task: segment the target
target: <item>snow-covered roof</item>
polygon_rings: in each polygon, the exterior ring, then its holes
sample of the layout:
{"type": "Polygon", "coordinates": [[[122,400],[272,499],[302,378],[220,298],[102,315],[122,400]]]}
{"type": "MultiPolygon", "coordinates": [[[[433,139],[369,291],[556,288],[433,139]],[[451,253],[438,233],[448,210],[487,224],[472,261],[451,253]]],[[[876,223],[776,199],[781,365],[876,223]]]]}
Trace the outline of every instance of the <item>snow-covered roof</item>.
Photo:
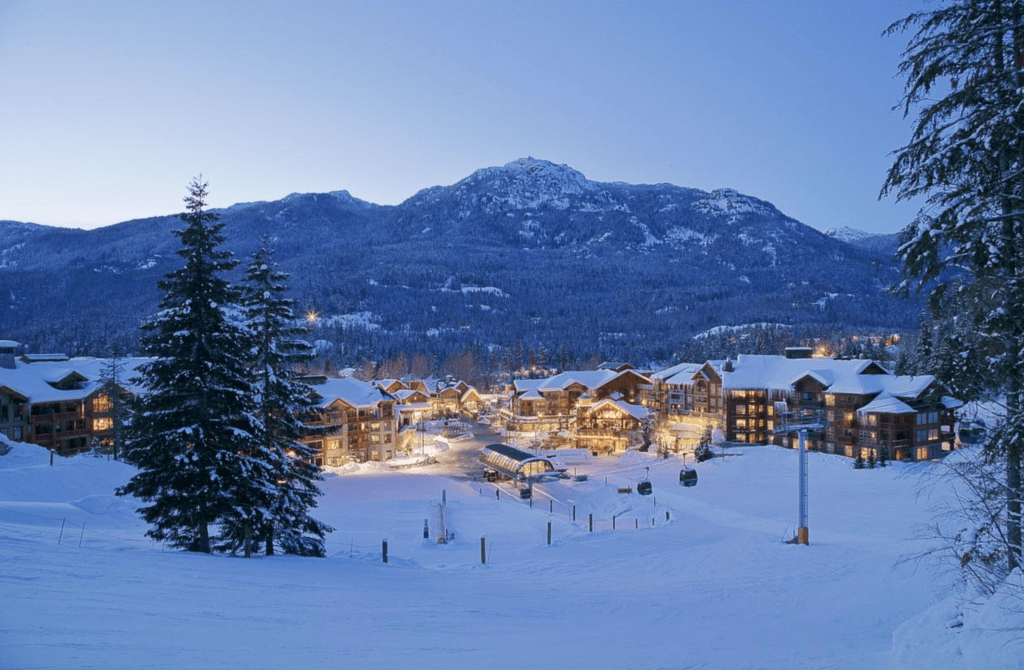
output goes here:
{"type": "Polygon", "coordinates": [[[391,395],[371,383],[349,377],[328,379],[326,383],[314,386],[313,389],[320,398],[319,406],[325,408],[339,400],[355,408],[375,408],[380,401],[394,399],[391,395]]]}
{"type": "Polygon", "coordinates": [[[482,399],[481,395],[474,387],[470,386],[466,390],[461,397],[461,400],[464,401],[470,397],[475,396],[478,398],[482,399]]]}
{"type": "Polygon", "coordinates": [[[886,390],[895,396],[903,398],[915,398],[921,395],[935,380],[934,375],[926,375],[910,376],[892,376],[886,385],[886,390]]]}
{"type": "Polygon", "coordinates": [[[651,374],[651,378],[655,380],[661,380],[668,384],[684,384],[690,382],[694,374],[700,370],[703,364],[699,363],[681,363],[651,374]]]}
{"type": "Polygon", "coordinates": [[[942,396],[942,404],[948,409],[957,409],[963,407],[964,403],[958,399],[947,396],[942,396]]]}
{"type": "Polygon", "coordinates": [[[60,353],[53,353],[49,354],[26,354],[20,357],[26,362],[32,363],[39,362],[66,362],[70,360],[66,354],[60,353]]]}
{"type": "Polygon", "coordinates": [[[916,413],[916,410],[897,398],[888,393],[883,393],[867,404],[856,411],[861,414],[877,413],[880,414],[907,414],[916,413]]]}
{"type": "MultiPolygon", "coordinates": [[[[14,369],[0,368],[0,387],[6,387],[20,395],[27,398],[29,403],[57,402],[84,399],[96,392],[103,384],[103,368],[109,366],[109,359],[89,358],[74,358],[60,361],[27,363],[16,360],[14,369]],[[80,382],[78,389],[61,390],[53,386],[69,377],[73,377],[80,382]]],[[[138,393],[143,390],[131,381],[137,374],[138,367],[152,359],[146,358],[119,358],[122,367],[119,373],[119,381],[122,388],[133,393],[138,393]]]]}
{"type": "Polygon", "coordinates": [[[726,371],[727,363],[716,363],[714,367],[722,377],[724,389],[768,389],[789,390],[796,381],[809,376],[830,389],[841,381],[852,380],[874,364],[869,360],[843,360],[828,358],[799,358],[793,359],[777,355],[750,355],[740,354],[732,363],[732,370],[726,371]]]}
{"type": "Polygon", "coordinates": [[[426,397],[425,393],[416,389],[398,389],[391,394],[401,402],[405,401],[409,398],[418,395],[422,397],[426,397]]]}
{"type": "Polygon", "coordinates": [[[638,420],[642,420],[648,416],[648,409],[639,405],[630,404],[620,400],[614,400],[607,398],[598,402],[587,409],[586,413],[592,414],[605,407],[612,406],[638,420]]]}
{"type": "Polygon", "coordinates": [[[593,371],[567,371],[549,378],[526,380],[515,380],[514,385],[517,392],[522,392],[534,390],[542,394],[546,392],[562,391],[574,384],[579,384],[591,390],[596,389],[621,376],[631,374],[644,378],[633,370],[624,370],[620,372],[609,370],[595,370],[593,371]]]}
{"type": "Polygon", "coordinates": [[[81,374],[70,368],[54,368],[56,369],[47,370],[43,376],[44,381],[50,384],[57,384],[71,377],[73,377],[82,383],[89,380],[81,374]]]}

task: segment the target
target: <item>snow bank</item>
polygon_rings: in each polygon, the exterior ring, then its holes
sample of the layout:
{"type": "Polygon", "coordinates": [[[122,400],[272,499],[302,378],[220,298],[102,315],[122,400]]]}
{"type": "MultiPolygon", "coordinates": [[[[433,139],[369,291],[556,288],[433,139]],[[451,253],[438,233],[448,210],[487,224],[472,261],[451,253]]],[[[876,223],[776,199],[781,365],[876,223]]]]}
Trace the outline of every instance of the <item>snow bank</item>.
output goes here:
{"type": "Polygon", "coordinates": [[[893,654],[898,670],[931,670],[935,668],[946,668],[950,670],[968,670],[983,669],[1024,670],[1024,579],[1019,568],[1004,583],[1001,589],[990,598],[975,598],[968,602],[960,597],[948,597],[900,625],[893,634],[893,654]]]}

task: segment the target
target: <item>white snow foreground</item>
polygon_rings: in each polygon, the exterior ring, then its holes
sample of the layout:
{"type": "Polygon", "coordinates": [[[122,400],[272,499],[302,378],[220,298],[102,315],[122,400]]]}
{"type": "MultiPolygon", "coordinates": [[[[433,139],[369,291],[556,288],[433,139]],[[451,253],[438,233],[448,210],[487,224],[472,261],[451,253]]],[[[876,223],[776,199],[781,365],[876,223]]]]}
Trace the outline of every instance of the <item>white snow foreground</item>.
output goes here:
{"type": "Polygon", "coordinates": [[[928,521],[935,501],[916,496],[916,483],[930,463],[857,471],[842,457],[810,453],[810,547],[782,544],[792,532],[797,510],[795,452],[770,446],[728,451],[729,456],[698,464],[699,486],[678,486],[679,462],[632,454],[629,459],[596,459],[584,465],[589,480],[538,484],[531,507],[509,487],[447,478],[440,465],[412,471],[362,471],[356,476],[329,473],[316,517],[338,529],[328,539],[326,560],[280,556],[251,560],[161,550],[143,537],[146,527],[133,512],[137,502],[113,497],[113,490],[133,475],[130,466],[86,455],[50,462],[42,448],[16,443],[0,463],[0,667],[28,670],[75,668],[446,668],[511,667],[525,662],[532,668],[668,668],[871,669],[1021,668],[1019,636],[997,631],[1022,625],[996,601],[958,615],[945,587],[950,578],[932,566],[894,567],[901,557],[924,548],[911,538],[918,524],[928,521]],[[423,537],[423,526],[445,491],[448,523],[457,536],[445,546],[423,537]],[[655,485],[652,497],[617,493],[647,475],[655,485]],[[480,565],[480,537],[486,537],[488,563],[480,565]],[[381,563],[381,541],[389,542],[389,564],[381,563]],[[553,545],[546,545],[547,523],[552,523],[553,545]],[[959,615],[962,627],[947,626],[959,615]]]}

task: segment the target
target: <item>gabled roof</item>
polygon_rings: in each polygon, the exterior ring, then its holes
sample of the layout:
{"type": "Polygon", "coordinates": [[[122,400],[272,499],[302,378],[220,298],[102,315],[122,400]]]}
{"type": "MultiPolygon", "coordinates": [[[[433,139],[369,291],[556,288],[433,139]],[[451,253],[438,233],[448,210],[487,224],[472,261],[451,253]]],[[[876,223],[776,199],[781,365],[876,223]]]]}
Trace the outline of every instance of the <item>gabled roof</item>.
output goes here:
{"type": "Polygon", "coordinates": [[[521,380],[515,380],[514,385],[516,392],[524,392],[532,389],[540,393],[564,391],[573,385],[577,384],[589,390],[597,389],[614,380],[626,375],[633,375],[643,379],[647,379],[632,370],[625,370],[618,372],[607,370],[595,370],[593,371],[566,371],[552,377],[543,379],[521,380]]]}
{"type": "Polygon", "coordinates": [[[856,411],[861,414],[877,413],[878,414],[909,414],[916,413],[916,410],[888,393],[882,393],[866,405],[856,411]]]}
{"type": "Polygon", "coordinates": [[[919,375],[917,376],[893,376],[886,386],[886,390],[893,395],[902,398],[917,398],[923,393],[932,385],[936,378],[932,375],[919,375]]]}
{"type": "Polygon", "coordinates": [[[803,358],[792,359],[776,355],[739,355],[733,363],[731,371],[725,371],[723,364],[715,365],[722,377],[724,390],[761,389],[790,390],[795,383],[804,378],[814,379],[830,392],[869,395],[877,394],[885,388],[886,380],[894,377],[874,361],[863,359],[803,358]]]}
{"type": "Polygon", "coordinates": [[[393,392],[392,395],[401,402],[406,402],[409,398],[418,396],[426,400],[427,396],[424,392],[414,389],[400,389],[393,392]]]}
{"type": "MultiPolygon", "coordinates": [[[[8,388],[31,404],[77,400],[81,400],[89,397],[103,388],[104,367],[109,366],[109,359],[89,358],[75,358],[67,360],[29,363],[16,361],[14,369],[0,367],[0,388],[8,388]],[[54,386],[69,378],[76,380],[78,388],[63,390],[54,386]]],[[[132,381],[138,374],[138,367],[152,360],[147,358],[122,358],[118,384],[125,390],[136,394],[144,390],[132,381]]]]}
{"type": "Polygon", "coordinates": [[[613,407],[622,413],[633,417],[638,420],[643,420],[648,414],[648,409],[642,406],[630,404],[623,401],[606,398],[587,408],[584,412],[585,415],[590,415],[604,408],[613,407]]]}
{"type": "Polygon", "coordinates": [[[370,408],[375,407],[382,401],[394,401],[395,397],[373,384],[349,377],[328,379],[326,383],[313,387],[313,391],[319,399],[318,406],[325,408],[339,400],[348,405],[355,408],[370,408]]]}
{"type": "Polygon", "coordinates": [[[27,392],[20,390],[9,383],[0,381],[0,392],[6,392],[8,395],[17,396],[23,400],[28,400],[29,396],[27,392]]]}
{"type": "Polygon", "coordinates": [[[681,363],[651,374],[651,379],[656,380],[661,380],[668,384],[685,384],[692,380],[693,375],[701,368],[703,364],[697,363],[681,363]]]}
{"type": "Polygon", "coordinates": [[[88,381],[86,377],[73,369],[61,368],[49,370],[43,375],[43,380],[52,385],[56,385],[66,381],[70,378],[80,383],[88,381]]]}
{"type": "Polygon", "coordinates": [[[390,392],[406,388],[406,385],[401,380],[392,378],[390,379],[384,379],[377,382],[379,386],[390,392]]]}

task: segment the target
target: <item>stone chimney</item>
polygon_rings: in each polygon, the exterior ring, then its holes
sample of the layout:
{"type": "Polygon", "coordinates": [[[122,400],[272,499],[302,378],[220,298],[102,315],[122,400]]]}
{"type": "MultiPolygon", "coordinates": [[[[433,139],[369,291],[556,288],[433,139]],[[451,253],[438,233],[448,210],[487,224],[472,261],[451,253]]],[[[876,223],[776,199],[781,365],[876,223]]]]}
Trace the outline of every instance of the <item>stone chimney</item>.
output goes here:
{"type": "Polygon", "coordinates": [[[0,368],[13,369],[16,367],[15,362],[16,358],[22,354],[23,347],[20,343],[9,340],[0,340],[0,368]]]}

